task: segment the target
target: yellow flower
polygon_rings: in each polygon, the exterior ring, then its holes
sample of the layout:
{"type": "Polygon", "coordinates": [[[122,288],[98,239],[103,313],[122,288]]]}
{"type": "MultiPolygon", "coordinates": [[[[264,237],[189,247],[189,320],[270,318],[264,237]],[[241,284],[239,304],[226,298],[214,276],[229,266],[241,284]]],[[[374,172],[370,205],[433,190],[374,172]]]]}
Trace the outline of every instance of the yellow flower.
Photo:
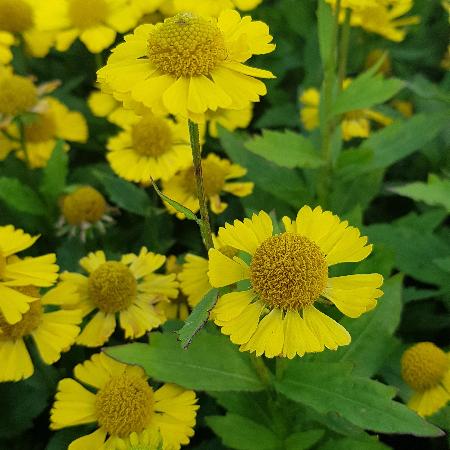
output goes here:
{"type": "MultiPolygon", "coordinates": [[[[392,119],[376,111],[369,109],[362,109],[349,112],[343,115],[343,119],[341,124],[343,137],[347,141],[353,138],[366,138],[370,135],[371,129],[371,121],[375,122],[383,126],[391,125],[392,119]]],[[[319,126],[319,114],[320,94],[318,90],[313,88],[308,88],[300,97],[300,102],[304,105],[301,110],[300,117],[305,129],[311,131],[319,126]]],[[[344,89],[350,84],[351,79],[344,80],[344,89]]]]}
{"type": "Polygon", "coordinates": [[[127,97],[150,108],[157,114],[169,113],[177,116],[188,117],[197,122],[203,122],[205,113],[219,108],[236,109],[243,109],[251,102],[258,102],[261,96],[266,94],[266,87],[258,78],[273,78],[271,72],[251,67],[244,64],[252,55],[269,53],[275,49],[267,26],[263,22],[253,21],[247,16],[242,19],[237,11],[228,10],[222,12],[217,20],[188,13],[181,13],[156,25],[147,24],[139,26],[133,34],[125,37],[125,42],[115,48],[106,66],[98,71],[98,77],[101,84],[105,86],[123,99],[127,97]]]}
{"type": "Polygon", "coordinates": [[[212,287],[224,287],[245,280],[249,283],[249,289],[227,293],[221,296],[213,312],[215,323],[220,326],[223,334],[229,335],[232,342],[239,345],[241,351],[256,352],[257,357],[264,354],[268,357],[282,356],[290,358],[310,352],[320,352],[326,348],[334,350],[350,343],[351,337],[344,327],[316,308],[321,297],[330,301],[345,315],[355,318],[375,307],[382,292],[379,288],[384,280],[380,274],[363,274],[334,277],[328,275],[328,267],[340,263],[361,261],[371,253],[372,245],[367,245],[367,237],[361,237],[358,229],[349,226],[347,221],[341,222],[337,216],[318,207],[313,210],[306,205],[299,212],[295,221],[283,217],[285,232],[274,235],[271,217],[263,211],[243,221],[235,220],[233,225],[227,224],[218,233],[221,242],[247,254],[252,259],[249,264],[239,257],[230,258],[215,248],[209,251],[209,277],[212,287]]]}
{"type": "Polygon", "coordinates": [[[114,98],[111,94],[97,90],[91,93],[88,98],[88,106],[93,114],[98,117],[105,117],[110,122],[116,125],[121,126],[128,123],[132,124],[135,120],[136,115],[133,111],[123,108],[121,103],[114,98]]]}
{"type": "Polygon", "coordinates": [[[141,117],[134,115],[133,121],[130,116],[121,121],[122,131],[116,136],[109,139],[107,145],[108,152],[107,158],[113,170],[124,179],[138,183],[149,183],[152,177],[155,181],[160,179],[167,180],[183,167],[187,166],[192,160],[187,123],[183,121],[180,123],[168,118],[156,116],[151,113],[147,113],[141,117]]]}
{"type": "MultiPolygon", "coordinates": [[[[171,298],[169,302],[161,302],[160,307],[164,312],[167,319],[180,320],[186,320],[189,314],[189,307],[187,302],[187,298],[180,290],[176,298],[171,298]]],[[[177,275],[177,279],[179,274],[182,269],[182,265],[177,263],[177,257],[173,255],[167,257],[166,264],[166,273],[169,274],[173,273],[177,275]]]]}
{"type": "Polygon", "coordinates": [[[212,111],[207,114],[206,118],[209,125],[208,127],[209,133],[212,137],[218,137],[218,124],[229,131],[233,131],[238,128],[247,128],[252,119],[253,113],[253,105],[249,104],[246,108],[239,110],[218,109],[218,110],[214,112],[212,111]]]}
{"type": "Polygon", "coordinates": [[[145,430],[141,433],[137,433],[133,432],[128,438],[121,442],[118,442],[117,449],[120,450],[161,450],[162,440],[159,432],[157,427],[155,425],[154,429],[149,428],[145,430]]]}
{"type": "Polygon", "coordinates": [[[34,372],[33,364],[24,339],[30,336],[34,341],[40,357],[45,364],[50,365],[59,360],[62,352],[68,351],[73,344],[79,332],[79,325],[82,319],[81,311],[77,310],[70,311],[55,309],[54,305],[60,305],[62,297],[66,299],[75,296],[74,292],[58,286],[50,290],[39,299],[39,289],[33,286],[14,287],[17,292],[37,299],[30,304],[30,309],[24,313],[20,321],[12,325],[5,320],[4,316],[0,312],[0,361],[0,382],[11,381],[18,381],[31,377],[34,372]],[[52,305],[50,309],[46,310],[47,305],[52,305]]]}
{"type": "Polygon", "coordinates": [[[432,415],[447,404],[450,400],[450,354],[447,354],[431,342],[420,342],[412,346],[403,353],[401,361],[402,376],[405,382],[412,388],[414,392],[408,403],[408,406],[422,416],[427,416],[432,415]]]}
{"type": "Polygon", "coordinates": [[[257,7],[263,0],[213,0],[215,1],[207,0],[173,0],[171,6],[171,15],[178,13],[188,11],[203,16],[218,17],[222,11],[236,8],[246,12],[257,7]]]}
{"type": "Polygon", "coordinates": [[[78,294],[77,302],[65,304],[67,308],[81,309],[84,316],[96,311],[90,319],[77,339],[77,343],[89,347],[97,347],[103,345],[109,338],[116,328],[116,315],[118,315],[120,327],[125,331],[125,337],[133,339],[143,336],[146,332],[161,325],[166,319],[164,315],[157,307],[158,303],[177,296],[178,292],[174,274],[164,275],[153,273],[165,263],[165,256],[146,251],[144,246],[138,255],[132,254],[123,255],[120,261],[107,260],[103,251],[92,253],[80,260],[80,266],[88,272],[88,276],[77,273],[61,273],[61,278],[67,286],[75,288],[78,294]]]}
{"type": "Polygon", "coordinates": [[[22,315],[30,309],[30,303],[36,301],[37,297],[31,296],[13,289],[13,287],[24,286],[50,287],[54,284],[58,277],[58,271],[59,267],[55,264],[56,260],[55,254],[48,254],[37,257],[29,257],[22,259],[18,258],[16,254],[30,247],[35,243],[39,236],[33,237],[20,229],[16,229],[11,225],[0,226],[0,312],[7,323],[14,324],[18,322],[22,319],[22,315]]]}
{"type": "MultiPolygon", "coordinates": [[[[229,182],[229,180],[242,177],[247,173],[246,169],[225,159],[221,159],[217,155],[210,153],[207,157],[202,160],[203,179],[205,194],[209,202],[211,210],[218,215],[227,208],[228,204],[220,199],[220,193],[229,193],[241,197],[247,196],[252,193],[254,184],[251,182],[229,182]]],[[[193,166],[192,166],[181,171],[170,179],[163,182],[163,193],[194,212],[199,212],[199,207],[193,166]]],[[[175,214],[180,219],[185,219],[184,214],[178,212],[170,205],[166,203],[165,204],[170,213],[175,214]]]]}
{"type": "Polygon", "coordinates": [[[91,53],[99,53],[113,44],[117,34],[126,32],[135,26],[141,16],[141,11],[127,0],[57,0],[40,0],[41,4],[36,14],[37,29],[55,32],[56,49],[63,52],[67,50],[78,37],[91,53]]]}
{"type": "MultiPolygon", "coordinates": [[[[63,104],[54,98],[50,97],[46,97],[39,102],[39,106],[35,110],[35,116],[33,121],[26,124],[24,128],[25,134],[25,143],[27,155],[25,155],[18,140],[20,135],[17,124],[11,124],[8,128],[8,132],[16,140],[10,140],[7,145],[9,151],[16,151],[17,156],[22,160],[28,159],[31,168],[38,168],[45,167],[59,139],[75,142],[86,143],[88,135],[88,130],[86,122],[82,114],[75,111],[71,111],[63,104]]],[[[3,154],[1,159],[7,156],[3,154]]],[[[70,148],[66,145],[67,150],[70,148]]]]}
{"type": "Polygon", "coordinates": [[[13,58],[12,52],[10,48],[14,43],[14,37],[11,33],[0,30],[0,63],[5,65],[10,63],[13,58]]]}
{"type": "Polygon", "coordinates": [[[58,234],[62,235],[68,232],[70,236],[75,236],[78,232],[82,241],[86,241],[86,234],[93,228],[98,229],[101,233],[105,233],[105,224],[109,224],[114,222],[110,214],[114,209],[109,206],[102,194],[91,186],[81,186],[63,197],[60,201],[61,217],[57,224],[58,234]]]}
{"type": "Polygon", "coordinates": [[[162,438],[164,450],[178,450],[183,445],[188,444],[190,439],[195,434],[193,429],[196,420],[197,400],[194,392],[172,384],[164,384],[156,390],[149,385],[144,370],[139,367],[120,363],[102,353],[92,355],[90,360],[76,366],[74,370],[75,379],[69,378],[62,379],[59,383],[55,402],[51,411],[51,429],[56,430],[72,426],[94,423],[98,426],[97,430],[72,442],[67,450],[101,449],[105,448],[123,450],[129,442],[136,442],[137,436],[144,441],[150,441],[150,437],[157,428],[162,438]],[[81,383],[89,387],[88,391],[81,383]],[[149,435],[146,439],[145,432],[149,435]]]}

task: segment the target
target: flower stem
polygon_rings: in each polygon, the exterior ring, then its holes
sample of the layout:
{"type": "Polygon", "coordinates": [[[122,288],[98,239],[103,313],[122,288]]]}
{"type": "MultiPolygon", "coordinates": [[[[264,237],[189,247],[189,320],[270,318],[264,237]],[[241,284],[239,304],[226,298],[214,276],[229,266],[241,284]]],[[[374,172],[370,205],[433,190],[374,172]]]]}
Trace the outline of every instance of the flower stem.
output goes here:
{"type": "Polygon", "coordinates": [[[252,352],[250,356],[253,365],[260,379],[263,384],[269,391],[273,391],[272,379],[273,375],[264,362],[263,357],[258,357],[252,352]]]}
{"type": "Polygon", "coordinates": [[[193,160],[195,180],[196,180],[197,194],[199,202],[201,221],[201,232],[204,243],[207,250],[213,248],[212,235],[208,209],[205,192],[202,172],[201,149],[198,125],[190,120],[188,120],[188,123],[190,138],[193,160]]]}
{"type": "Polygon", "coordinates": [[[28,168],[32,168],[31,167],[30,161],[27,149],[25,131],[25,125],[21,117],[17,117],[17,122],[19,131],[19,135],[20,147],[24,154],[25,161],[28,168]]]}
{"type": "Polygon", "coordinates": [[[336,124],[334,119],[331,114],[333,103],[333,99],[337,76],[336,71],[336,67],[339,27],[339,19],[341,8],[341,0],[336,0],[336,4],[334,12],[334,18],[332,36],[332,41],[329,55],[324,63],[324,77],[321,97],[322,95],[321,103],[323,106],[323,111],[321,115],[321,133],[322,137],[321,144],[321,152],[322,158],[325,164],[319,176],[318,181],[317,193],[322,207],[326,207],[327,205],[332,173],[332,163],[331,140],[336,124]]]}
{"type": "Polygon", "coordinates": [[[345,11],[345,18],[343,23],[341,36],[339,50],[339,55],[338,78],[338,90],[342,89],[344,79],[345,79],[347,67],[349,46],[351,15],[351,9],[347,8],[345,11]]]}

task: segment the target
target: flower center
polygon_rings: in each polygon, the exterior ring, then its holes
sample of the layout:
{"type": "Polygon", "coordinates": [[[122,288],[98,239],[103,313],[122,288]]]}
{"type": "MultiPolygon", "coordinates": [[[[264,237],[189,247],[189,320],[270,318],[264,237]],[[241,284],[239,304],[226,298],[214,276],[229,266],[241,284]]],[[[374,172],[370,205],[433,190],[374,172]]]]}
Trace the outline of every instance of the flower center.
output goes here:
{"type": "Polygon", "coordinates": [[[127,308],[132,304],[137,292],[137,282],[130,270],[122,263],[114,261],[110,261],[102,264],[90,274],[88,281],[88,290],[89,296],[99,309],[107,313],[115,313],[127,308]]]}
{"type": "Polygon", "coordinates": [[[30,5],[25,0],[0,0],[0,30],[15,33],[19,33],[29,29],[34,25],[33,11],[30,5]]]}
{"type": "Polygon", "coordinates": [[[9,115],[16,115],[24,112],[31,108],[37,101],[37,90],[31,80],[25,77],[15,75],[11,75],[0,79],[0,114],[9,115]]]}
{"type": "Polygon", "coordinates": [[[27,126],[25,131],[26,135],[26,140],[30,142],[44,142],[52,139],[56,134],[56,124],[52,115],[48,113],[45,113],[38,116],[36,120],[27,126]]]}
{"type": "Polygon", "coordinates": [[[290,233],[285,233],[270,237],[263,242],[257,249],[252,259],[250,267],[250,278],[253,290],[258,293],[264,302],[270,307],[286,309],[297,309],[306,307],[314,303],[326,287],[328,276],[328,268],[324,255],[318,246],[306,237],[290,233]]]}
{"type": "Polygon", "coordinates": [[[141,155],[151,157],[159,157],[171,149],[172,145],[172,133],[169,126],[164,119],[149,114],[143,117],[138,123],[133,126],[131,131],[134,150],[141,155]]]}
{"type": "MultiPolygon", "coordinates": [[[[23,314],[22,319],[17,323],[10,325],[5,319],[0,312],[0,341],[5,340],[16,340],[28,335],[38,327],[41,321],[43,313],[42,305],[40,300],[35,300],[29,304],[30,308],[27,312],[23,314]]],[[[33,286],[26,286],[22,287],[15,287],[14,289],[26,295],[33,297],[39,297],[39,289],[33,286]]]]}
{"type": "Polygon", "coordinates": [[[64,197],[62,204],[62,214],[69,225],[80,225],[85,222],[94,223],[100,220],[105,213],[107,208],[106,202],[102,194],[95,189],[89,186],[85,186],[79,188],[72,193],[64,197]]]}
{"type": "Polygon", "coordinates": [[[197,16],[191,13],[184,12],[165,20],[163,24],[158,24],[148,37],[148,57],[160,72],[177,77],[209,76],[218,64],[226,59],[227,52],[223,35],[214,21],[197,16]]]}
{"type": "Polygon", "coordinates": [[[414,389],[418,391],[423,391],[438,385],[442,380],[447,372],[450,368],[450,362],[446,354],[434,344],[430,342],[422,342],[414,345],[404,352],[401,361],[402,376],[406,383],[414,389]]]}
{"type": "Polygon", "coordinates": [[[77,28],[84,29],[101,24],[107,17],[109,12],[108,4],[106,0],[69,0],[69,17],[73,25],[77,28]]]}
{"type": "Polygon", "coordinates": [[[107,432],[113,436],[126,437],[133,432],[141,432],[148,424],[151,418],[154,403],[153,392],[147,381],[138,376],[125,373],[124,374],[111,378],[109,382],[97,393],[95,401],[95,406],[97,414],[98,422],[107,432]]]}
{"type": "MultiPolygon", "coordinates": [[[[206,196],[209,197],[220,194],[224,186],[225,182],[226,173],[221,166],[209,159],[204,159],[202,162],[202,168],[204,188],[206,196]]],[[[194,168],[192,167],[185,170],[183,174],[183,178],[182,183],[185,190],[196,197],[197,191],[195,179],[194,168]]]]}

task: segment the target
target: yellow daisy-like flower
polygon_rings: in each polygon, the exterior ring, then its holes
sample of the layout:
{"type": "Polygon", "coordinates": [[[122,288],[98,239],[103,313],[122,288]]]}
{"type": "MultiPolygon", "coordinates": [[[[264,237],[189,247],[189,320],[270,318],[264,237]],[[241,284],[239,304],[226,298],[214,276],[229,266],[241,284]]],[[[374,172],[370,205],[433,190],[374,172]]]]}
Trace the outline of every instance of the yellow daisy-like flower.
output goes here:
{"type": "MultiPolygon", "coordinates": [[[[186,296],[179,290],[178,296],[170,299],[170,302],[161,302],[160,306],[164,312],[167,319],[181,320],[185,321],[189,314],[189,308],[186,296]]],[[[177,257],[173,255],[167,256],[166,265],[166,274],[172,274],[170,273],[176,274],[177,278],[180,273],[182,269],[182,265],[177,262],[177,257]]]]}
{"type": "Polygon", "coordinates": [[[58,271],[59,267],[55,264],[56,260],[55,254],[48,254],[37,257],[28,257],[21,260],[16,254],[30,247],[35,243],[39,236],[31,236],[20,229],[16,229],[11,225],[0,226],[0,312],[7,323],[14,324],[20,321],[22,317],[30,308],[30,303],[36,301],[37,297],[20,292],[12,288],[30,285],[40,287],[49,287],[53,285],[58,277],[58,271]]]}
{"type": "MultiPolygon", "coordinates": [[[[392,124],[392,119],[376,111],[369,109],[362,109],[345,113],[341,124],[343,137],[347,141],[356,138],[366,138],[370,135],[371,129],[371,121],[384,126],[392,124]]],[[[319,114],[320,94],[318,90],[313,88],[309,88],[302,93],[300,97],[300,101],[303,106],[300,113],[300,118],[305,128],[310,131],[319,127],[319,114]]],[[[350,84],[351,80],[347,79],[344,83],[344,89],[350,84]]]]}
{"type": "Polygon", "coordinates": [[[263,0],[217,0],[213,1],[209,0],[173,0],[171,3],[171,8],[170,12],[172,16],[178,13],[188,11],[203,16],[218,17],[222,11],[236,8],[244,11],[248,11],[256,8],[263,0]]]}
{"type": "Polygon", "coordinates": [[[218,125],[232,132],[238,128],[247,128],[252,119],[253,113],[253,105],[249,104],[246,108],[239,110],[218,109],[217,111],[208,113],[206,117],[208,124],[208,131],[211,136],[217,138],[218,136],[218,125]]]}
{"type": "Polygon", "coordinates": [[[55,31],[56,50],[63,52],[67,50],[78,37],[91,53],[99,53],[113,44],[117,34],[126,32],[136,25],[141,16],[141,11],[127,0],[57,0],[40,0],[41,4],[36,16],[37,27],[41,30],[55,31]]]}
{"type": "Polygon", "coordinates": [[[125,42],[115,48],[106,66],[98,71],[98,77],[100,82],[122,98],[127,97],[151,109],[157,114],[172,114],[176,116],[188,117],[196,122],[203,122],[205,113],[219,108],[234,109],[244,109],[249,103],[259,101],[260,97],[266,94],[266,87],[258,78],[273,78],[273,73],[245,65],[252,55],[269,53],[275,49],[267,26],[262,22],[254,21],[248,16],[241,18],[237,11],[227,10],[222,12],[217,20],[200,16],[190,13],[181,13],[156,25],[147,24],[139,26],[133,34],[125,37],[125,42]]]}
{"type": "MultiPolygon", "coordinates": [[[[39,108],[36,114],[34,121],[26,124],[24,128],[25,134],[25,141],[27,156],[21,148],[19,138],[19,127],[15,124],[11,124],[8,128],[9,135],[17,139],[9,141],[8,147],[9,151],[16,151],[17,156],[23,160],[27,158],[31,168],[40,168],[45,167],[59,139],[67,140],[72,142],[85,143],[88,137],[88,130],[86,121],[84,117],[81,113],[74,111],[70,111],[64,104],[52,97],[45,97],[39,104],[39,108]]],[[[66,145],[67,151],[70,147],[66,145]]]]}
{"type": "Polygon", "coordinates": [[[428,416],[432,415],[445,406],[450,400],[450,354],[447,354],[431,342],[420,342],[412,346],[403,353],[401,361],[402,379],[412,388],[414,392],[408,403],[408,406],[422,416],[428,416]]]}
{"type": "Polygon", "coordinates": [[[61,305],[61,298],[68,299],[74,296],[76,292],[57,286],[49,291],[40,298],[39,289],[33,286],[14,287],[18,293],[37,299],[32,302],[28,311],[24,313],[20,321],[12,325],[7,322],[0,312],[0,361],[0,382],[11,381],[18,381],[31,377],[34,372],[33,363],[25,343],[26,338],[31,337],[36,345],[39,355],[45,364],[50,365],[59,360],[62,352],[68,351],[74,343],[79,331],[79,325],[82,319],[81,310],[55,310],[54,305],[61,305]],[[52,305],[50,310],[46,310],[47,305],[52,305]]]}
{"type": "Polygon", "coordinates": [[[150,183],[151,178],[156,181],[160,179],[166,180],[173,176],[178,170],[190,164],[192,160],[187,122],[177,122],[169,118],[160,117],[148,112],[141,117],[134,114],[134,119],[127,117],[121,123],[123,130],[116,136],[109,139],[107,145],[108,152],[107,158],[113,170],[124,179],[138,183],[150,183]]]}
{"type": "Polygon", "coordinates": [[[156,425],[153,431],[149,428],[145,430],[141,433],[137,433],[133,432],[129,437],[121,442],[118,442],[117,449],[120,450],[161,450],[163,445],[161,436],[156,425]]]}
{"type": "Polygon", "coordinates": [[[150,330],[161,325],[166,319],[163,313],[157,307],[159,302],[168,301],[166,297],[173,298],[178,295],[178,285],[175,274],[163,275],[153,273],[165,263],[165,256],[149,252],[144,246],[138,255],[132,254],[123,255],[120,261],[107,261],[103,250],[92,253],[80,260],[80,266],[88,272],[88,276],[77,273],[64,273],[60,275],[65,285],[71,286],[77,290],[78,298],[76,303],[67,303],[66,307],[70,308],[81,309],[84,316],[96,311],[90,319],[77,339],[77,343],[89,347],[97,347],[103,345],[109,338],[116,328],[116,314],[118,317],[120,326],[125,332],[125,337],[132,339],[140,337],[150,330]]]}
{"type": "Polygon", "coordinates": [[[121,363],[116,361],[102,353],[91,356],[90,360],[76,366],[74,370],[75,378],[88,387],[89,391],[75,379],[65,378],[59,382],[55,402],[51,412],[51,429],[55,430],[83,424],[98,424],[97,430],[72,442],[67,450],[107,449],[112,450],[122,450],[137,440],[150,441],[150,436],[146,438],[144,433],[152,436],[156,427],[162,438],[164,450],[178,450],[182,445],[186,445],[194,434],[197,406],[195,393],[172,384],[165,384],[155,390],[148,383],[146,374],[142,368],[121,363]]]}
{"type": "MultiPolygon", "coordinates": [[[[225,159],[221,159],[217,155],[210,153],[207,157],[202,160],[203,181],[206,196],[209,201],[210,207],[214,213],[219,214],[227,208],[227,203],[223,202],[220,197],[220,193],[229,193],[241,197],[247,196],[252,193],[254,185],[252,182],[229,182],[229,180],[241,177],[247,173],[246,169],[225,159]]],[[[170,179],[163,182],[163,193],[194,212],[199,212],[199,206],[193,166],[192,166],[181,171],[170,179]]],[[[184,214],[176,211],[171,205],[165,203],[169,212],[176,215],[179,219],[185,219],[184,214]]]]}
{"type": "Polygon", "coordinates": [[[349,226],[347,221],[341,222],[337,216],[318,207],[313,210],[306,205],[299,212],[295,221],[284,216],[283,223],[286,231],[273,236],[273,225],[270,216],[263,211],[243,221],[235,220],[233,225],[227,224],[218,233],[221,242],[247,254],[251,259],[249,264],[239,257],[230,258],[215,248],[209,251],[209,277],[212,287],[224,287],[245,280],[251,284],[247,290],[231,292],[221,296],[213,312],[215,323],[220,326],[223,334],[229,335],[232,342],[239,345],[241,351],[256,352],[257,357],[264,354],[268,357],[282,356],[290,358],[310,352],[320,352],[326,348],[334,350],[350,343],[351,337],[344,327],[315,307],[321,297],[330,301],[345,315],[355,318],[375,307],[382,292],[379,288],[384,280],[380,274],[363,274],[334,277],[328,276],[328,267],[340,263],[361,261],[371,253],[372,245],[367,245],[367,237],[361,237],[358,229],[349,226]]]}
{"type": "Polygon", "coordinates": [[[82,241],[86,241],[86,235],[92,228],[96,229],[102,233],[106,232],[105,225],[115,222],[109,213],[114,212],[114,208],[110,207],[101,193],[91,186],[82,186],[77,188],[72,192],[62,197],[60,201],[61,216],[57,224],[58,234],[62,235],[68,232],[70,236],[74,236],[79,233],[82,241]]]}

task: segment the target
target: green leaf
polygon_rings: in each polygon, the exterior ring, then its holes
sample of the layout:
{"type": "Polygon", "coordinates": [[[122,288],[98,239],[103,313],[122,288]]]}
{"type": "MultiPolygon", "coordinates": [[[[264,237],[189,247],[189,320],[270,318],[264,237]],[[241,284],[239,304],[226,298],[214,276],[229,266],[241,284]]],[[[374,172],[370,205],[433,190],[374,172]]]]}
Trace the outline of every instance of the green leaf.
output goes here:
{"type": "Polygon", "coordinates": [[[206,418],[206,422],[222,440],[223,444],[232,449],[243,450],[275,450],[280,448],[282,442],[272,430],[247,418],[234,414],[228,414],[224,416],[211,416],[206,418]]]}
{"type": "Polygon", "coordinates": [[[391,188],[390,190],[400,195],[411,198],[416,201],[421,201],[432,206],[443,206],[450,213],[450,180],[446,179],[442,179],[435,175],[429,175],[428,183],[416,182],[410,183],[402,186],[391,188]]]}
{"type": "Polygon", "coordinates": [[[285,441],[285,450],[307,450],[312,447],[322,438],[325,433],[325,430],[319,429],[314,429],[306,431],[297,432],[290,435],[285,441]]]}
{"type": "Polygon", "coordinates": [[[174,200],[170,198],[161,192],[153,180],[152,181],[153,187],[162,200],[166,202],[171,205],[174,209],[183,214],[184,214],[187,219],[195,221],[199,226],[202,226],[202,220],[197,217],[195,213],[181,204],[174,200]]]}
{"type": "Polygon", "coordinates": [[[56,145],[47,164],[43,170],[43,174],[40,187],[40,191],[44,197],[50,201],[50,203],[55,203],[60,194],[62,193],[66,185],[66,181],[68,172],[68,156],[64,150],[64,141],[59,140],[56,145]]]}
{"type": "Polygon", "coordinates": [[[318,450],[388,450],[391,448],[381,442],[374,436],[367,436],[364,438],[350,438],[334,439],[329,441],[325,444],[319,447],[318,450]]]}
{"type": "Polygon", "coordinates": [[[389,350],[392,336],[400,322],[402,307],[402,276],[398,275],[386,281],[382,287],[384,294],[379,300],[376,308],[357,319],[343,318],[340,323],[347,329],[352,337],[351,345],[341,347],[336,351],[316,355],[315,360],[322,362],[350,362],[354,364],[354,375],[370,377],[374,375],[389,355],[389,350]]]}
{"type": "Polygon", "coordinates": [[[155,208],[151,203],[148,196],[144,190],[112,174],[95,169],[92,172],[95,177],[102,184],[109,196],[112,202],[121,208],[134,214],[144,216],[148,216],[154,214],[155,208]]]}
{"type": "Polygon", "coordinates": [[[161,381],[175,383],[190,389],[213,391],[258,391],[264,388],[253,367],[248,354],[239,352],[238,347],[232,344],[227,336],[220,335],[214,335],[202,330],[187,350],[182,350],[175,334],[150,333],[150,344],[135,343],[110,348],[106,350],[109,355],[123,362],[141,365],[149,376],[161,381]]]}
{"type": "Polygon", "coordinates": [[[348,365],[339,363],[308,363],[298,359],[289,365],[282,380],[275,382],[277,390],[291,399],[314,409],[321,414],[336,412],[355,425],[368,430],[383,433],[397,433],[412,434],[418,436],[442,436],[442,431],[428,423],[404,405],[392,400],[395,394],[395,389],[372,380],[355,376],[349,373],[348,365]]]}
{"type": "Polygon", "coordinates": [[[257,136],[245,143],[245,147],[254,153],[282,167],[291,168],[299,167],[300,168],[316,168],[322,166],[324,163],[311,141],[300,134],[291,131],[279,132],[264,130],[262,136],[257,136]]]}
{"type": "Polygon", "coordinates": [[[356,78],[343,90],[338,95],[332,109],[333,115],[339,115],[348,112],[361,109],[369,108],[383,103],[391,98],[404,87],[403,81],[394,78],[384,79],[382,75],[373,75],[372,70],[368,70],[356,78]]]}
{"type": "Polygon", "coordinates": [[[183,349],[187,349],[191,344],[194,337],[204,326],[208,320],[210,311],[213,309],[218,299],[218,289],[211,289],[195,307],[186,320],[184,325],[177,333],[183,349]]]}
{"type": "Polygon", "coordinates": [[[323,66],[326,65],[330,57],[332,57],[331,53],[332,43],[334,38],[333,34],[334,22],[334,18],[332,10],[330,6],[323,0],[319,0],[317,13],[318,19],[318,29],[319,41],[320,53],[323,66]]]}
{"type": "Polygon", "coordinates": [[[303,179],[296,171],[278,166],[271,162],[254,154],[246,149],[243,142],[238,133],[231,133],[223,129],[219,129],[220,142],[225,151],[232,161],[244,167],[248,170],[247,177],[254,182],[261,189],[271,194],[279,200],[287,203],[297,208],[299,204],[305,204],[310,202],[311,198],[311,194],[306,187],[303,179]]]}
{"type": "Polygon", "coordinates": [[[28,186],[23,184],[17,179],[8,177],[0,177],[0,200],[11,208],[21,212],[39,216],[45,215],[47,211],[43,203],[37,193],[33,189],[28,186]]]}
{"type": "Polygon", "coordinates": [[[372,162],[361,167],[359,173],[355,173],[354,175],[388,167],[418,150],[437,136],[448,124],[449,117],[448,113],[440,113],[418,114],[408,120],[395,122],[391,125],[371,134],[369,138],[359,148],[370,149],[374,150],[372,162]]]}

